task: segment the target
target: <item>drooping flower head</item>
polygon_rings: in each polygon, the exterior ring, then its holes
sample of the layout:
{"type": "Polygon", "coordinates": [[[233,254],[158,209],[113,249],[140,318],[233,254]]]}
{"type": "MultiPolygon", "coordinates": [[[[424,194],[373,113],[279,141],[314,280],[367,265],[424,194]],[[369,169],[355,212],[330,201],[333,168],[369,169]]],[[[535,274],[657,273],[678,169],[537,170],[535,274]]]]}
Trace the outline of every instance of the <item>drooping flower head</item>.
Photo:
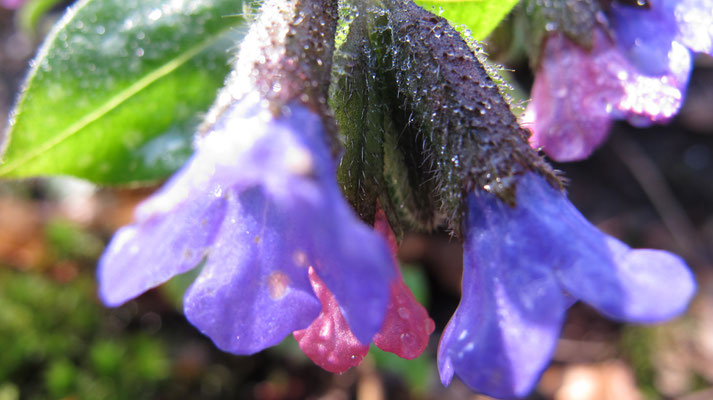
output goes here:
{"type": "Polygon", "coordinates": [[[278,343],[289,333],[309,327],[324,308],[324,298],[315,286],[327,288],[341,315],[358,342],[367,344],[382,327],[389,301],[391,281],[396,277],[393,261],[383,238],[356,218],[338,189],[330,144],[334,133],[325,107],[336,14],[336,1],[266,1],[260,18],[246,38],[239,56],[238,72],[232,76],[208,118],[204,135],[198,141],[196,154],[160,190],[136,209],[134,224],[118,230],[100,261],[98,273],[101,297],[109,306],[120,304],[205,261],[201,273],[185,295],[184,307],[187,318],[222,349],[238,354],[251,354],[278,343]]]}
{"type": "MultiPolygon", "coordinates": [[[[638,126],[667,122],[677,113],[682,104],[692,64],[690,51],[703,52],[713,55],[713,2],[706,0],[677,1],[673,0],[649,0],[642,5],[615,1],[591,17],[596,20],[588,31],[575,35],[565,29],[565,33],[553,32],[546,37],[532,92],[532,100],[522,121],[533,133],[531,140],[533,146],[542,150],[557,161],[573,161],[585,158],[605,139],[614,119],[625,119],[638,126]]],[[[554,2],[555,6],[564,7],[563,2],[554,2]]]]}
{"type": "Polygon", "coordinates": [[[519,397],[529,393],[554,351],[566,310],[576,299],[585,302],[606,316],[619,321],[646,323],[665,321],[683,312],[696,289],[693,277],[681,258],[661,250],[633,250],[618,240],[601,232],[587,221],[567,199],[563,192],[535,173],[528,173],[518,179],[515,205],[508,205],[491,193],[480,190],[470,195],[464,247],[463,291],[461,302],[441,338],[439,349],[439,367],[442,379],[447,385],[455,373],[472,388],[495,397],[519,397]]]}
{"type": "Polygon", "coordinates": [[[635,250],[596,229],[569,203],[559,179],[528,144],[528,135],[519,126],[474,52],[444,20],[425,12],[407,0],[385,0],[389,13],[387,29],[376,25],[374,32],[391,31],[394,37],[384,43],[398,43],[383,68],[395,72],[394,81],[408,83],[392,106],[408,116],[412,130],[404,129],[403,135],[414,134],[416,140],[423,141],[424,157],[422,176],[437,182],[438,192],[429,194],[439,199],[443,214],[450,217],[450,226],[464,241],[464,265],[461,302],[441,337],[438,353],[438,363],[442,381],[447,386],[455,375],[475,391],[502,398],[520,397],[528,394],[551,357],[568,307],[577,300],[582,300],[614,320],[644,323],[664,321],[684,311],[695,289],[694,279],[684,262],[676,256],[661,250],[635,250]],[[398,36],[411,38],[399,43],[393,38],[398,36]],[[429,101],[422,98],[427,92],[429,101]]]}

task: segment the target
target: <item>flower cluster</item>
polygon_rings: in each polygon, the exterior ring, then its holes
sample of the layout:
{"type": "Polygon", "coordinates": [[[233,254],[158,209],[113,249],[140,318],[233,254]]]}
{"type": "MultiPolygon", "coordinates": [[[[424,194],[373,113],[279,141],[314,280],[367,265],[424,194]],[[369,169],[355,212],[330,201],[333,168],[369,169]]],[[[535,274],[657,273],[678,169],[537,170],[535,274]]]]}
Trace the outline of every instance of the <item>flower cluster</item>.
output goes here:
{"type": "Polygon", "coordinates": [[[442,382],[447,385],[456,375],[476,391],[500,397],[524,396],[533,386],[553,351],[568,306],[580,299],[612,319],[636,322],[659,322],[683,312],[695,289],[694,279],[681,258],[659,250],[634,250],[590,225],[566,198],[559,178],[535,151],[473,49],[446,21],[405,0],[357,1],[355,17],[335,70],[346,72],[333,87],[350,89],[350,93],[334,93],[329,100],[337,116],[335,124],[326,105],[338,2],[329,0],[268,0],[241,48],[237,68],[208,118],[204,136],[198,137],[196,154],[160,190],[136,209],[134,224],[118,230],[99,263],[100,295],[106,304],[116,306],[205,261],[199,275],[184,297],[186,318],[225,351],[249,355],[276,344],[292,332],[304,353],[325,370],[340,373],[362,361],[370,344],[412,359],[425,350],[435,325],[404,283],[395,262],[396,240],[392,227],[400,232],[446,223],[465,244],[462,301],[445,329],[437,353],[442,382]],[[350,159],[338,174],[348,199],[359,211],[361,222],[339,189],[334,157],[335,125],[342,130],[350,159]]]}
{"type": "Polygon", "coordinates": [[[532,100],[522,121],[533,133],[531,140],[533,146],[541,149],[556,161],[573,161],[586,158],[605,139],[614,119],[626,119],[638,126],[669,121],[682,105],[692,63],[690,51],[713,54],[713,2],[709,0],[649,0],[635,5],[612,2],[592,31],[586,41],[590,48],[580,46],[564,33],[553,32],[546,38],[532,91],[532,100]]]}
{"type": "MultiPolygon", "coordinates": [[[[100,296],[107,305],[118,305],[205,261],[199,276],[184,296],[184,312],[189,321],[213,340],[220,349],[237,354],[253,354],[278,343],[292,332],[306,354],[324,369],[340,373],[362,361],[373,338],[376,346],[409,359],[418,356],[425,348],[434,326],[423,307],[418,303],[404,283],[386,241],[396,242],[381,212],[376,221],[376,231],[358,220],[340,193],[323,115],[309,108],[319,108],[311,98],[296,100],[277,101],[259,93],[259,83],[271,78],[260,73],[237,76],[224,94],[230,103],[214,116],[208,133],[198,141],[196,154],[159,191],[136,208],[134,224],[118,230],[99,263],[100,296]],[[231,93],[245,93],[238,99],[231,99],[231,93]]],[[[275,18],[275,13],[295,5],[278,1],[264,5],[265,19],[275,18]]],[[[251,35],[259,36],[264,25],[257,25],[251,35]]],[[[256,51],[252,42],[241,53],[256,51]]],[[[282,70],[278,77],[283,80],[290,71],[282,70]]],[[[277,59],[274,68],[283,68],[277,59]]],[[[252,55],[245,53],[242,62],[252,55]]]]}

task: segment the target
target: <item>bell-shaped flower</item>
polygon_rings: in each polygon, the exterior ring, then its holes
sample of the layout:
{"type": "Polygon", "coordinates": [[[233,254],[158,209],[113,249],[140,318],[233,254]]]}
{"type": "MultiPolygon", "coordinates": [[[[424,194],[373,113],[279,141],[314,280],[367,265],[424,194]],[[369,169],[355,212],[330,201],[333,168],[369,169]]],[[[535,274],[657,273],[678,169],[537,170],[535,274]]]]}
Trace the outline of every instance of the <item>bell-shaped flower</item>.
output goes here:
{"type": "MultiPolygon", "coordinates": [[[[424,307],[420,305],[404,282],[395,257],[397,245],[395,236],[385,217],[384,211],[379,209],[376,214],[374,227],[389,243],[393,256],[393,264],[396,274],[390,285],[390,298],[382,328],[374,337],[373,341],[376,346],[385,351],[391,352],[405,359],[417,358],[426,348],[430,334],[434,331],[435,326],[424,307]]],[[[314,289],[322,304],[322,313],[307,329],[294,332],[294,336],[303,352],[319,366],[331,372],[342,373],[352,367],[359,365],[370,349],[368,343],[362,344],[355,337],[345,320],[333,295],[310,268],[310,279],[314,289]]]]}
{"type": "Polygon", "coordinates": [[[625,119],[638,126],[667,122],[677,113],[682,104],[692,64],[690,51],[704,52],[713,55],[713,0],[650,0],[646,8],[613,3],[607,14],[609,32],[601,27],[594,29],[591,49],[582,48],[560,33],[551,34],[546,40],[532,91],[532,101],[528,107],[522,121],[533,133],[531,140],[533,147],[540,148],[556,161],[573,161],[586,158],[605,140],[613,119],[625,119]]]}
{"type": "Polygon", "coordinates": [[[232,104],[218,118],[210,131],[198,144],[196,154],[161,189],[137,208],[134,224],[118,230],[100,261],[98,273],[101,297],[106,304],[116,306],[204,262],[203,270],[184,296],[184,311],[189,321],[214,341],[219,348],[237,354],[251,354],[278,343],[291,332],[307,328],[319,316],[322,305],[310,281],[310,270],[333,295],[346,323],[359,342],[368,344],[382,325],[389,300],[390,283],[395,276],[391,256],[384,240],[356,217],[341,195],[335,179],[335,169],[320,116],[297,101],[281,107],[278,115],[257,93],[232,104]]]}
{"type": "Polygon", "coordinates": [[[443,333],[439,347],[438,362],[442,381],[447,385],[455,374],[472,389],[499,398],[522,397],[530,391],[551,357],[564,320],[566,309],[576,300],[583,301],[608,317],[619,321],[651,323],[667,320],[684,311],[695,290],[694,278],[682,259],[668,252],[648,249],[633,249],[595,228],[582,216],[559,189],[554,189],[542,176],[529,172],[519,178],[515,206],[508,205],[491,193],[482,190],[470,194],[464,248],[464,266],[461,303],[443,333]]]}

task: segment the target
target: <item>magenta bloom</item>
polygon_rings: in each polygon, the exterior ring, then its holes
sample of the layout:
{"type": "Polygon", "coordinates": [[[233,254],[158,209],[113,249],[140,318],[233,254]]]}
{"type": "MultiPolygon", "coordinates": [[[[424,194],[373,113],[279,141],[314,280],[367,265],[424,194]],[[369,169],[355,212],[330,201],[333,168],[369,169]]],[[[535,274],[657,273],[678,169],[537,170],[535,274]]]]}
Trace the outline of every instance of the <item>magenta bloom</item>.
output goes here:
{"type": "Polygon", "coordinates": [[[623,243],[603,233],[593,226],[577,211],[564,194],[533,172],[520,177],[517,189],[517,206],[511,207],[487,191],[477,191],[470,196],[466,230],[462,298],[457,310],[445,329],[439,345],[438,363],[443,384],[449,384],[455,374],[472,389],[495,397],[510,398],[528,394],[548,362],[555,347],[567,309],[574,301],[581,300],[610,318],[622,321],[648,323],[663,321],[684,311],[695,290],[694,278],[682,259],[665,251],[645,249],[633,250],[623,243]]]}
{"type": "Polygon", "coordinates": [[[232,105],[221,115],[208,135],[202,139],[194,156],[155,194],[136,209],[134,224],[118,230],[100,261],[98,273],[101,299],[108,305],[118,305],[205,261],[202,271],[184,297],[184,311],[189,321],[214,341],[219,348],[237,354],[251,354],[278,343],[288,334],[308,327],[320,313],[322,306],[312,287],[308,270],[312,270],[333,295],[347,324],[359,342],[369,343],[384,321],[390,294],[390,283],[395,276],[391,256],[384,240],[356,217],[343,198],[336,183],[335,170],[320,117],[300,103],[289,103],[277,117],[255,93],[232,105]]]}
{"type": "MultiPolygon", "coordinates": [[[[426,348],[430,335],[436,327],[424,307],[420,305],[404,282],[397,264],[395,255],[397,250],[396,238],[387,221],[383,210],[376,212],[375,230],[385,237],[391,248],[396,276],[390,283],[390,298],[382,327],[373,339],[374,344],[382,350],[391,352],[405,359],[417,358],[426,348]]],[[[293,332],[294,336],[303,352],[316,364],[326,370],[335,373],[341,373],[360,364],[369,351],[369,344],[359,342],[345,321],[338,304],[333,295],[310,267],[309,275],[313,287],[322,304],[322,312],[307,329],[293,332]]]]}
{"type": "Polygon", "coordinates": [[[532,90],[532,100],[522,121],[533,133],[531,140],[533,147],[541,148],[552,158],[558,161],[573,161],[586,158],[605,139],[613,119],[626,119],[638,126],[667,122],[677,113],[682,103],[691,68],[691,50],[713,54],[713,0],[649,0],[650,9],[637,8],[613,3],[607,15],[612,30],[611,35],[602,28],[597,28],[594,32],[592,49],[588,50],[580,47],[560,33],[551,34],[546,40],[541,62],[532,90]]]}

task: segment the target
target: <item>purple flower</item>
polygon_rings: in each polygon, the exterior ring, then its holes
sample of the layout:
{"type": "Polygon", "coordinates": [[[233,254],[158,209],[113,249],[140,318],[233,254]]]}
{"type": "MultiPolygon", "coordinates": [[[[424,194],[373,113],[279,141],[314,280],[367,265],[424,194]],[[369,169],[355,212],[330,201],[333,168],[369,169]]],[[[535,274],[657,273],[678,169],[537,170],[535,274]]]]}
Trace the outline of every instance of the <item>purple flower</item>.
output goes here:
{"type": "Polygon", "coordinates": [[[555,347],[567,308],[576,300],[583,301],[610,318],[622,321],[650,323],[666,320],[684,311],[695,290],[694,278],[682,259],[665,251],[645,249],[633,250],[618,240],[603,233],[593,226],[578,212],[561,191],[555,189],[539,175],[528,173],[521,177],[517,187],[517,206],[511,207],[486,191],[477,191],[469,197],[469,212],[467,216],[462,297],[459,306],[444,332],[439,347],[438,361],[442,382],[447,385],[456,373],[472,389],[496,397],[519,397],[527,394],[548,362],[555,347]]]}
{"type": "Polygon", "coordinates": [[[596,27],[591,50],[583,49],[560,33],[554,33],[546,39],[541,62],[532,91],[532,100],[522,121],[533,133],[531,140],[533,147],[540,147],[552,158],[559,161],[573,161],[586,158],[606,137],[613,119],[626,119],[638,126],[667,122],[676,114],[682,104],[692,62],[689,50],[713,54],[713,0],[649,0],[650,8],[636,8],[614,3],[607,15],[611,32],[596,27]]]}
{"type": "Polygon", "coordinates": [[[281,108],[280,115],[274,115],[268,104],[254,92],[223,112],[208,135],[201,140],[196,153],[159,191],[137,208],[134,224],[118,230],[100,261],[98,274],[101,297],[106,304],[116,306],[205,261],[202,271],[185,295],[184,310],[189,321],[214,341],[219,348],[237,354],[251,354],[278,343],[288,334],[308,327],[320,313],[321,305],[312,288],[307,271],[311,268],[334,295],[349,326],[359,342],[368,343],[381,326],[389,299],[390,282],[395,276],[389,251],[381,237],[357,218],[343,199],[336,183],[334,167],[320,116],[300,103],[292,102],[281,108]]]}

